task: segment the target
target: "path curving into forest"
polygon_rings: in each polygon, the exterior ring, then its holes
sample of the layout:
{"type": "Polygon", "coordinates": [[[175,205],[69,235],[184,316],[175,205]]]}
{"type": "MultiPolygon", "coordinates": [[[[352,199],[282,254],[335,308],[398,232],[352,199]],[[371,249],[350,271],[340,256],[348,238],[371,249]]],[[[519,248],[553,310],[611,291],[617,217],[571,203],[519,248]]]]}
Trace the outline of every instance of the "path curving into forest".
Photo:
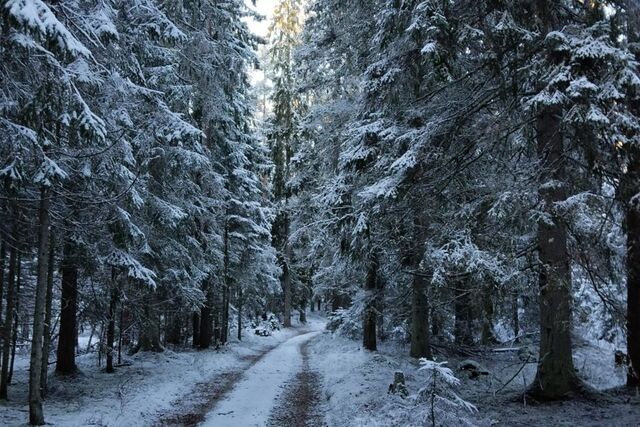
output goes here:
{"type": "Polygon", "coordinates": [[[319,380],[310,372],[306,348],[309,342],[321,332],[313,331],[292,337],[267,353],[256,363],[244,372],[230,391],[223,396],[206,416],[201,426],[210,427],[265,426],[283,417],[290,420],[289,426],[321,425],[314,422],[307,424],[306,418],[317,420],[313,407],[318,401],[313,397],[319,393],[319,380]],[[290,399],[289,392],[296,389],[300,390],[304,396],[302,400],[290,399]]]}

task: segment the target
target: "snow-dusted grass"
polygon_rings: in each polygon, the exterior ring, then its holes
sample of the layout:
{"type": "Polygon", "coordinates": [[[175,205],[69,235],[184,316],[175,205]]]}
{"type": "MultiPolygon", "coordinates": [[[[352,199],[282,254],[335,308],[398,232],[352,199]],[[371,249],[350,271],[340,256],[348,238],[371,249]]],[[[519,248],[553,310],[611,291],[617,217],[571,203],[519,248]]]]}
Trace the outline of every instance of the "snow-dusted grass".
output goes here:
{"type": "MultiPolygon", "coordinates": [[[[95,353],[79,357],[78,363],[82,373],[73,379],[62,379],[50,373],[50,393],[44,404],[45,419],[49,424],[63,426],[150,426],[157,422],[161,415],[171,410],[179,398],[190,393],[196,383],[213,378],[217,375],[243,366],[243,358],[258,354],[300,333],[300,326],[293,328],[274,332],[272,336],[260,338],[247,329],[242,342],[233,341],[219,350],[194,351],[188,350],[177,352],[166,350],[162,353],[140,353],[123,359],[132,365],[117,368],[115,373],[107,374],[96,366],[95,353]]],[[[16,370],[14,374],[14,382],[9,389],[9,402],[0,402],[0,426],[25,426],[28,418],[27,383],[28,379],[28,354],[22,354],[16,360],[16,370]]]]}

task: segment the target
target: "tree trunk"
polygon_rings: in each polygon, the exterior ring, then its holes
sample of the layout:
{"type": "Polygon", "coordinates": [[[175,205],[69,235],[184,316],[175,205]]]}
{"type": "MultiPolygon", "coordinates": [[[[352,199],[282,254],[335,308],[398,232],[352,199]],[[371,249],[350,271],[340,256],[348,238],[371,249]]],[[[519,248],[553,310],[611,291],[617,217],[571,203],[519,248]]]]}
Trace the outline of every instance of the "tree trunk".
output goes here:
{"type": "Polygon", "coordinates": [[[240,342],[242,339],[242,314],[244,300],[243,302],[243,295],[242,288],[240,285],[238,288],[238,297],[237,308],[238,306],[237,314],[238,318],[237,319],[237,328],[238,326],[237,337],[240,342]]]}
{"type": "Polygon", "coordinates": [[[365,307],[363,315],[363,347],[368,350],[373,351],[377,351],[376,332],[376,320],[377,316],[375,303],[378,275],[378,261],[377,254],[372,253],[364,287],[365,293],[365,307]]]}
{"type": "Polygon", "coordinates": [[[144,305],[144,317],[140,328],[139,343],[138,347],[140,351],[159,352],[165,351],[160,342],[160,320],[157,311],[152,305],[154,302],[154,298],[150,298],[150,303],[144,305]]]}
{"type": "Polygon", "coordinates": [[[117,274],[112,266],[112,274],[110,298],[107,321],[106,346],[106,373],[113,373],[114,371],[113,361],[115,334],[115,323],[118,297],[117,294],[117,274]]]}
{"type": "Polygon", "coordinates": [[[291,327],[292,293],[291,281],[289,268],[288,261],[283,259],[281,264],[282,268],[282,275],[281,279],[284,296],[284,327],[291,327]]]}
{"type": "MultiPolygon", "coordinates": [[[[4,279],[5,277],[5,266],[6,250],[6,246],[4,237],[0,233],[0,322],[2,321],[1,318],[3,303],[5,283],[4,279]]],[[[0,345],[0,364],[2,361],[2,353],[3,349],[0,345]]]]}
{"type": "Polygon", "coordinates": [[[200,317],[198,313],[194,312],[192,315],[192,347],[194,348],[198,348],[199,346],[200,323],[200,317]]]}
{"type": "Polygon", "coordinates": [[[177,310],[172,313],[167,315],[167,330],[165,334],[167,343],[175,345],[180,345],[182,342],[182,318],[177,310]]]}
{"type": "Polygon", "coordinates": [[[537,234],[539,255],[540,352],[537,373],[531,392],[539,398],[550,399],[562,398],[578,385],[572,358],[571,330],[572,326],[571,311],[571,277],[567,244],[567,235],[566,226],[556,214],[554,204],[566,200],[566,182],[565,159],[563,153],[563,139],[561,131],[561,109],[554,107],[548,107],[536,118],[538,157],[541,163],[541,183],[539,195],[544,205],[545,218],[539,221],[537,234]]]}
{"type": "Polygon", "coordinates": [[[9,358],[11,349],[12,331],[12,325],[14,321],[14,308],[16,299],[14,294],[15,288],[16,264],[16,253],[15,242],[10,249],[9,264],[7,282],[7,305],[3,333],[2,369],[0,375],[0,399],[7,399],[8,395],[9,373],[9,358]]]}
{"type": "Polygon", "coordinates": [[[422,275],[414,274],[412,281],[411,329],[411,338],[410,357],[419,358],[423,357],[431,359],[432,357],[430,345],[429,308],[427,293],[427,278],[422,275]]]}
{"type": "Polygon", "coordinates": [[[11,359],[7,383],[11,385],[13,375],[18,335],[18,325],[20,309],[21,276],[21,255],[18,251],[17,259],[14,299],[15,303],[15,307],[13,311],[13,328],[11,348],[11,359]]]}
{"type": "Polygon", "coordinates": [[[518,296],[517,292],[513,294],[512,305],[512,316],[514,335],[514,339],[518,340],[520,329],[519,309],[518,304],[518,296]]]}
{"type": "Polygon", "coordinates": [[[497,340],[495,336],[493,328],[494,310],[494,304],[491,295],[492,288],[486,285],[482,290],[482,319],[481,342],[484,345],[496,344],[497,340]]]}
{"type": "Polygon", "coordinates": [[[229,293],[230,293],[229,287],[226,282],[223,286],[221,321],[220,341],[223,345],[228,341],[229,323],[230,297],[229,293]]]}
{"type": "Polygon", "coordinates": [[[468,278],[464,278],[456,282],[454,309],[455,309],[455,319],[454,330],[455,342],[460,345],[473,345],[474,343],[472,305],[471,290],[467,288],[469,287],[468,278]]]}
{"type": "MultiPolygon", "coordinates": [[[[640,151],[634,145],[625,148],[629,150],[628,157],[627,173],[623,176],[623,183],[626,188],[623,204],[626,209],[627,252],[626,257],[627,283],[627,351],[629,359],[629,367],[627,375],[627,387],[640,387],[640,197],[640,151]]],[[[635,0],[627,0],[625,6],[628,19],[628,32],[627,37],[636,60],[640,62],[640,4],[635,0]]],[[[640,116],[640,99],[631,100],[631,108],[636,116],[640,116]]]]}
{"type": "Polygon", "coordinates": [[[29,380],[29,419],[31,425],[41,425],[45,424],[42,405],[41,384],[41,372],[43,361],[43,340],[46,306],[47,276],[48,269],[50,233],[49,214],[50,190],[42,187],[39,211],[39,216],[37,266],[37,275],[33,324],[32,344],[30,361],[29,380]]]}
{"type": "Polygon", "coordinates": [[[42,398],[46,397],[48,389],[48,372],[49,358],[51,343],[51,336],[53,332],[51,327],[52,319],[52,310],[53,286],[54,272],[55,250],[55,242],[53,233],[51,233],[50,242],[48,264],[47,282],[45,308],[45,318],[43,340],[43,362],[41,372],[41,382],[42,398]]]}
{"type": "Polygon", "coordinates": [[[198,345],[200,349],[204,349],[209,348],[211,344],[212,332],[211,328],[212,324],[211,311],[212,313],[212,307],[214,303],[213,298],[214,298],[212,286],[209,279],[206,280],[206,300],[204,305],[201,309],[200,317],[200,321],[198,345]]]}
{"type": "MultiPolygon", "coordinates": [[[[629,361],[627,377],[627,386],[634,387],[640,386],[640,199],[636,196],[627,202],[626,213],[627,243],[626,256],[627,284],[627,350],[629,361]]],[[[640,156],[628,166],[628,174],[633,173],[637,191],[640,183],[640,156]]]]}
{"type": "Polygon", "coordinates": [[[385,291],[385,281],[379,276],[377,286],[376,304],[377,318],[377,335],[378,339],[382,342],[386,339],[386,335],[384,327],[384,317],[385,303],[384,299],[385,291]]]}
{"type": "Polygon", "coordinates": [[[230,294],[231,283],[231,279],[229,271],[229,228],[227,223],[225,223],[224,235],[223,278],[222,312],[221,330],[220,339],[221,343],[224,344],[228,341],[229,325],[230,294]]]}
{"type": "Polygon", "coordinates": [[[73,248],[72,243],[68,241],[65,245],[61,269],[62,280],[61,281],[61,299],[60,324],[57,350],[56,371],[58,374],[67,375],[74,374],[77,370],[75,358],[76,351],[77,325],[78,289],[77,290],[78,274],[78,270],[76,261],[73,254],[73,248]]]}

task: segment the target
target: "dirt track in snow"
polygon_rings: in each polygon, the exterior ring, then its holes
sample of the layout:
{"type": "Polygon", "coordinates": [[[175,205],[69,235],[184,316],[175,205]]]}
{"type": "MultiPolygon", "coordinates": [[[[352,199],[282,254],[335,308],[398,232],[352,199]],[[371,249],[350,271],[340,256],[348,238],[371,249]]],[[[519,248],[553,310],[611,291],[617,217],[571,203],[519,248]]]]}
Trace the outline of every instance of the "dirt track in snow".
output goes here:
{"type": "Polygon", "coordinates": [[[192,391],[176,402],[172,413],[163,415],[156,424],[163,426],[232,425],[294,427],[320,427],[324,425],[319,411],[320,391],[320,380],[318,374],[309,369],[308,345],[317,332],[302,330],[299,334],[277,345],[268,348],[255,355],[244,357],[242,367],[219,374],[197,384],[192,391]]]}
{"type": "Polygon", "coordinates": [[[285,385],[285,391],[279,398],[276,406],[272,411],[267,425],[274,427],[321,427],[325,426],[323,415],[320,408],[321,398],[320,400],[322,384],[320,375],[318,372],[311,370],[309,360],[309,346],[311,342],[307,341],[299,347],[303,362],[303,366],[301,371],[297,373],[295,377],[285,385]]]}

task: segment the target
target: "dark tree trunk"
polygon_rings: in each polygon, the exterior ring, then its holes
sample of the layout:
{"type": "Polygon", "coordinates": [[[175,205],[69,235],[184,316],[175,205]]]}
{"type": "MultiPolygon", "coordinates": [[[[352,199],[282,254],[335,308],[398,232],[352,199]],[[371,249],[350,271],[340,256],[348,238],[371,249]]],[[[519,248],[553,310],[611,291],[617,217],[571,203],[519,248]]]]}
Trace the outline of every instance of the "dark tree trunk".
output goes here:
{"type": "Polygon", "coordinates": [[[172,313],[167,315],[167,330],[165,334],[167,343],[175,345],[180,345],[182,342],[182,318],[179,312],[175,311],[172,313]]]}
{"type": "Polygon", "coordinates": [[[222,305],[221,320],[220,343],[224,344],[228,341],[229,323],[230,297],[230,293],[229,286],[226,282],[223,287],[223,292],[222,305]]]}
{"type": "MultiPolygon", "coordinates": [[[[627,349],[629,360],[629,367],[627,377],[627,386],[632,387],[640,387],[640,197],[640,151],[633,145],[629,147],[627,171],[622,180],[625,192],[623,203],[626,209],[627,252],[626,257],[627,281],[627,349]]],[[[635,0],[626,0],[626,8],[628,20],[628,33],[627,37],[636,59],[640,62],[640,4],[635,0]]],[[[636,99],[632,101],[631,109],[638,117],[640,114],[640,100],[636,99]]]]}
{"type": "Polygon", "coordinates": [[[492,287],[485,286],[482,291],[482,319],[481,340],[481,344],[485,345],[496,344],[497,340],[495,336],[493,328],[494,316],[494,303],[491,294],[492,287]]]}
{"type": "Polygon", "coordinates": [[[538,368],[531,392],[538,397],[546,399],[557,399],[566,396],[578,383],[573,364],[571,337],[572,320],[571,315],[571,277],[567,244],[567,233],[566,226],[556,214],[554,204],[566,200],[566,161],[563,154],[563,139],[561,131],[561,116],[562,112],[559,108],[547,107],[537,118],[538,157],[541,162],[541,185],[539,193],[547,219],[539,221],[537,234],[540,267],[539,278],[540,312],[540,350],[538,368]]]}
{"type": "Polygon", "coordinates": [[[152,301],[144,306],[144,315],[140,326],[140,330],[138,347],[140,351],[159,352],[165,351],[160,340],[160,321],[158,313],[153,306],[154,303],[153,298],[150,298],[152,301]]]}
{"type": "Polygon", "coordinates": [[[29,374],[29,419],[31,425],[41,425],[45,423],[42,405],[41,384],[41,373],[43,361],[43,343],[46,306],[47,277],[48,269],[50,234],[49,214],[50,192],[49,188],[42,188],[39,211],[38,242],[37,265],[37,273],[32,341],[29,374]]]}
{"type": "MultiPolygon", "coordinates": [[[[627,351],[629,359],[629,367],[627,377],[627,385],[631,387],[640,386],[640,201],[637,196],[631,199],[626,209],[627,246],[626,255],[627,285],[627,351]]],[[[640,190],[640,156],[629,165],[628,174],[634,173],[636,189],[640,190]]]]}
{"type": "Polygon", "coordinates": [[[15,286],[14,298],[15,302],[15,307],[13,311],[13,328],[11,350],[11,360],[9,368],[8,384],[11,384],[13,375],[18,336],[18,325],[20,309],[21,275],[21,255],[18,251],[17,260],[15,286]]]}
{"type": "Polygon", "coordinates": [[[377,287],[376,305],[377,317],[377,335],[378,339],[382,342],[386,339],[386,334],[384,326],[384,317],[385,303],[384,299],[385,291],[385,280],[379,276],[377,287]]]}
{"type": "Polygon", "coordinates": [[[195,311],[192,315],[192,347],[194,348],[198,348],[199,346],[200,323],[200,315],[196,312],[195,311]]]}
{"type": "Polygon", "coordinates": [[[520,324],[518,300],[518,294],[516,293],[515,292],[512,298],[512,316],[514,335],[514,339],[518,340],[520,329],[520,324]]]}
{"type": "Polygon", "coordinates": [[[229,229],[228,224],[225,224],[224,235],[224,253],[223,262],[224,262],[223,277],[222,313],[220,341],[223,345],[228,341],[229,327],[229,319],[231,279],[229,271],[229,229]]]}
{"type": "Polygon", "coordinates": [[[238,316],[237,321],[237,326],[238,328],[237,333],[237,337],[240,342],[242,339],[242,325],[243,305],[244,301],[243,299],[243,295],[242,288],[240,285],[238,288],[238,300],[237,304],[238,308],[237,313],[238,316]]]}
{"type": "MultiPolygon", "coordinates": [[[[5,287],[5,270],[6,248],[6,244],[4,238],[0,233],[0,323],[1,321],[1,316],[2,312],[4,295],[5,287]]],[[[0,348],[0,364],[2,359],[2,348],[0,348]]]]}
{"type": "Polygon", "coordinates": [[[109,308],[108,307],[106,342],[106,373],[114,373],[114,367],[113,360],[114,352],[115,332],[116,314],[118,297],[117,294],[117,286],[116,282],[117,278],[117,273],[112,270],[112,278],[109,308]]]}
{"type": "Polygon", "coordinates": [[[209,348],[211,344],[212,332],[211,328],[212,326],[212,308],[214,303],[213,298],[214,298],[212,286],[209,279],[206,283],[206,300],[204,305],[201,309],[200,317],[200,321],[198,345],[200,349],[204,349],[209,348]]]}
{"type": "Polygon", "coordinates": [[[61,268],[61,295],[60,324],[57,350],[56,371],[58,374],[67,375],[74,374],[77,370],[75,358],[76,353],[77,329],[77,318],[78,296],[77,281],[78,283],[78,270],[76,261],[72,252],[73,248],[71,243],[67,242],[64,247],[64,253],[61,268]]]}
{"type": "Polygon", "coordinates": [[[365,307],[363,315],[363,347],[368,350],[373,351],[377,351],[376,332],[376,322],[377,316],[375,303],[378,275],[378,266],[379,268],[377,254],[373,253],[371,257],[364,286],[365,294],[365,307]]]}
{"type": "Polygon", "coordinates": [[[7,399],[8,395],[9,373],[9,358],[11,349],[12,331],[12,326],[14,322],[14,308],[16,299],[14,294],[15,290],[16,264],[16,249],[15,244],[11,245],[9,260],[9,265],[7,281],[7,306],[4,324],[3,333],[2,367],[0,375],[0,399],[7,399]]]}
{"type": "Polygon", "coordinates": [[[43,398],[46,397],[48,389],[48,369],[52,330],[52,311],[53,287],[54,272],[55,250],[55,242],[53,233],[51,232],[50,241],[47,279],[46,298],[45,317],[43,341],[43,362],[41,372],[41,391],[43,398]]]}
{"type": "Polygon", "coordinates": [[[427,295],[427,278],[420,274],[414,274],[412,280],[412,294],[411,317],[411,339],[410,356],[417,358],[425,357],[431,359],[432,357],[430,345],[429,316],[429,307],[427,295]]]}
{"type": "Polygon", "coordinates": [[[281,263],[282,271],[281,281],[284,294],[284,327],[291,327],[292,323],[291,322],[292,295],[292,290],[290,273],[289,268],[288,261],[283,259],[281,263]]]}
{"type": "Polygon", "coordinates": [[[429,304],[427,292],[428,282],[427,278],[421,270],[420,266],[424,255],[424,246],[426,239],[426,233],[427,229],[422,212],[414,212],[413,217],[413,234],[408,255],[409,264],[413,274],[411,279],[412,283],[411,320],[411,339],[410,356],[417,358],[431,358],[429,314],[429,304]]]}
{"type": "Polygon", "coordinates": [[[474,345],[473,320],[473,316],[471,292],[467,278],[464,278],[456,282],[454,309],[455,309],[455,319],[454,330],[455,342],[460,345],[474,345]]]}

